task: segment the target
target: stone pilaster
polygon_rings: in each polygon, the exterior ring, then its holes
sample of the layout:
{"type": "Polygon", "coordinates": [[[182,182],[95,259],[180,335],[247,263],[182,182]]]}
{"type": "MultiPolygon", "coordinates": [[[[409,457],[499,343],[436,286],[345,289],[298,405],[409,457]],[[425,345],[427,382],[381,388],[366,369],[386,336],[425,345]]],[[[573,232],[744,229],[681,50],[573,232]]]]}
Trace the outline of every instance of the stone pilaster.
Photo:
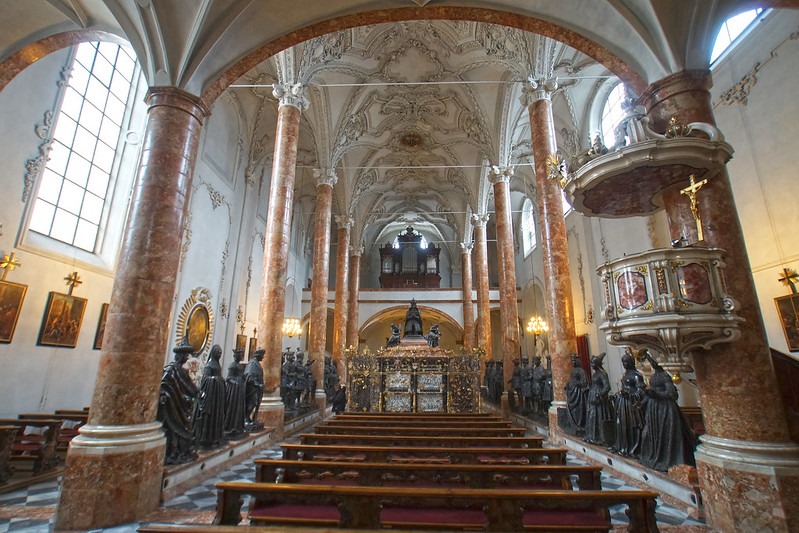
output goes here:
{"type": "Polygon", "coordinates": [[[337,181],[337,177],[333,169],[314,169],[314,175],[317,180],[317,196],[315,213],[312,280],[311,291],[311,302],[309,332],[309,344],[310,356],[315,362],[312,368],[313,378],[319,384],[323,384],[325,349],[326,345],[328,285],[329,273],[329,256],[333,187],[337,181]]]}
{"type": "Polygon", "coordinates": [[[474,247],[474,242],[462,242],[460,245],[462,249],[462,284],[463,306],[463,321],[464,333],[463,344],[464,350],[468,351],[474,348],[475,342],[475,324],[472,283],[472,258],[471,254],[474,247]]]}
{"type": "MultiPolygon", "coordinates": [[[[703,225],[704,245],[726,250],[725,278],[732,296],[738,301],[736,312],[746,320],[740,326],[741,336],[736,342],[714,345],[710,350],[696,352],[692,358],[701,400],[706,431],[696,452],[698,472],[709,524],[720,531],[799,531],[799,448],[790,440],[789,431],[771,362],[769,349],[742,231],[727,172],[711,176],[696,197],[703,225]]],[[[647,110],[654,130],[664,132],[671,117],[677,116],[682,123],[701,122],[715,124],[710,98],[711,77],[708,71],[685,71],[656,82],[645,90],[639,101],[647,110]]],[[[695,223],[688,199],[678,191],[689,183],[683,184],[662,194],[672,239],[684,235],[692,242],[696,239],[695,223]]]]}
{"type": "Polygon", "coordinates": [[[554,80],[533,80],[524,95],[530,118],[532,144],[535,170],[536,192],[542,237],[542,249],[544,272],[545,300],[549,324],[549,349],[552,359],[553,402],[549,415],[551,428],[557,428],[557,408],[565,408],[565,386],[571,371],[569,354],[576,353],[576,338],[567,241],[560,186],[556,179],[549,178],[548,157],[557,153],[557,146],[552,109],[551,95],[558,87],[554,80]]]}
{"type": "Polygon", "coordinates": [[[159,422],[155,422],[161,376],[168,347],[168,339],[184,222],[203,121],[209,112],[197,98],[176,88],[154,88],[147,93],[148,119],[138,172],[112,294],[89,420],[69,446],[55,522],[57,530],[82,530],[103,528],[140,520],[158,507],[163,469],[165,439],[159,422]]]}
{"type": "Polygon", "coordinates": [[[506,383],[511,379],[513,371],[513,359],[520,357],[520,342],[515,265],[515,257],[509,183],[513,173],[513,168],[493,166],[489,177],[493,185],[497,241],[497,251],[499,260],[500,276],[500,309],[502,328],[504,382],[506,383]]]}
{"type": "Polygon", "coordinates": [[[343,361],[343,355],[346,348],[346,341],[348,310],[349,255],[350,229],[354,221],[350,216],[340,215],[335,218],[338,225],[337,258],[336,291],[334,319],[333,361],[340,369],[343,361]]]}
{"type": "Polygon", "coordinates": [[[472,223],[474,227],[475,269],[477,292],[477,334],[476,345],[485,351],[484,361],[492,360],[492,347],[489,292],[488,261],[486,226],[489,218],[488,214],[472,215],[472,223]]]}
{"type": "Polygon", "coordinates": [[[361,257],[364,250],[362,246],[350,246],[350,252],[349,271],[350,277],[349,284],[348,313],[346,343],[347,347],[358,348],[359,340],[359,298],[361,257]]]}
{"type": "Polygon", "coordinates": [[[272,174],[267,214],[258,335],[258,343],[266,352],[262,365],[264,369],[265,392],[259,412],[259,421],[278,429],[278,438],[282,436],[284,409],[279,393],[282,348],[283,344],[282,326],[285,316],[285,293],[297,151],[301,111],[307,106],[303,87],[299,85],[290,86],[274,85],[273,95],[280,100],[278,111],[272,174]]]}

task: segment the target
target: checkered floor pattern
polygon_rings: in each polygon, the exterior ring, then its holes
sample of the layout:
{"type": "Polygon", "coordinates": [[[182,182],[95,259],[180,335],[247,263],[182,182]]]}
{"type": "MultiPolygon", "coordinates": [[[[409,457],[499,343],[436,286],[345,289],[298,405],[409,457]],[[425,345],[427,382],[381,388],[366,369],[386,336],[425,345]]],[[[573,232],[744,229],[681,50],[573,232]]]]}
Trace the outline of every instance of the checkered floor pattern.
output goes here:
{"type": "MultiPolygon", "coordinates": [[[[0,533],[15,532],[44,533],[52,530],[52,512],[58,498],[60,487],[60,479],[31,486],[26,489],[0,495],[0,533]],[[18,518],[10,517],[15,507],[39,507],[49,518],[18,518]]],[[[252,481],[255,477],[253,458],[281,458],[280,446],[276,445],[263,450],[257,455],[250,458],[222,473],[218,477],[210,479],[165,503],[163,508],[196,511],[213,511],[216,503],[216,494],[213,484],[219,481],[252,481]]],[[[685,513],[658,500],[656,515],[659,525],[678,526],[704,525],[704,522],[693,519],[685,513]]],[[[602,484],[604,489],[613,490],[635,490],[636,488],[602,472],[602,484]]],[[[112,528],[93,530],[93,532],[116,533],[135,533],[140,524],[135,523],[112,528]]],[[[624,513],[624,506],[611,507],[611,515],[614,523],[623,524],[628,521],[624,513]]],[[[570,456],[569,464],[588,464],[581,460],[570,456]]]]}

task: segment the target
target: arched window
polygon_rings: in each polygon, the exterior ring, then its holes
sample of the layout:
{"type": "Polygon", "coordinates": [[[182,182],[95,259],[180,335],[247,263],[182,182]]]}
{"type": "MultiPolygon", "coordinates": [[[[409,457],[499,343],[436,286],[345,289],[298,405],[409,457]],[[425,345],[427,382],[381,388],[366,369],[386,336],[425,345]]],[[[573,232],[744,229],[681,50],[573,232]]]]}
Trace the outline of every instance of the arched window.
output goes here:
{"type": "Polygon", "coordinates": [[[618,126],[625,114],[622,105],[625,94],[625,89],[623,83],[618,83],[609,93],[603,108],[601,120],[601,129],[603,142],[605,146],[612,147],[616,142],[614,134],[614,130],[618,126]]]}
{"type": "Polygon", "coordinates": [[[523,249],[525,257],[529,255],[535,247],[536,243],[535,222],[534,218],[533,203],[529,198],[526,198],[523,204],[521,222],[521,231],[523,243],[523,249]]]}
{"type": "Polygon", "coordinates": [[[762,7],[752,10],[746,11],[728,19],[722,26],[717,37],[710,59],[710,63],[715,63],[724,53],[734,47],[741,36],[754,26],[754,23],[763,11],[762,7]]]}
{"type": "Polygon", "coordinates": [[[71,75],[65,88],[60,108],[56,115],[48,162],[42,173],[28,228],[35,232],[91,253],[95,252],[113,181],[113,171],[127,107],[131,99],[131,89],[138,75],[138,70],[133,52],[126,47],[107,42],[90,42],[77,45],[71,67],[71,75]]]}

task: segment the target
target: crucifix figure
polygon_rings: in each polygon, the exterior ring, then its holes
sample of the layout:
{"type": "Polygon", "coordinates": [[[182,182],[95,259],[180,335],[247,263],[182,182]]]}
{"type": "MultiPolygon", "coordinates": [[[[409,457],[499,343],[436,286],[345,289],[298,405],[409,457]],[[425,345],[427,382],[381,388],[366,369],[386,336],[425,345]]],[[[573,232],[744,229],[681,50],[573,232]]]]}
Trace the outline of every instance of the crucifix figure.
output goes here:
{"type": "Polygon", "coordinates": [[[66,280],[69,287],[68,294],[72,295],[74,288],[84,282],[80,280],[77,270],[64,278],[66,280]]]}
{"type": "Polygon", "coordinates": [[[681,189],[681,194],[686,194],[689,198],[691,203],[690,208],[696,222],[697,234],[697,242],[703,241],[703,232],[701,220],[696,199],[696,195],[698,191],[703,185],[707,183],[707,179],[697,182],[696,183],[694,175],[690,175],[690,185],[684,189],[681,189]]]}
{"type": "Polygon", "coordinates": [[[787,268],[783,268],[782,274],[784,276],[778,279],[782,284],[790,287],[792,294],[797,294],[797,290],[795,284],[799,279],[799,275],[795,270],[787,268]]]}

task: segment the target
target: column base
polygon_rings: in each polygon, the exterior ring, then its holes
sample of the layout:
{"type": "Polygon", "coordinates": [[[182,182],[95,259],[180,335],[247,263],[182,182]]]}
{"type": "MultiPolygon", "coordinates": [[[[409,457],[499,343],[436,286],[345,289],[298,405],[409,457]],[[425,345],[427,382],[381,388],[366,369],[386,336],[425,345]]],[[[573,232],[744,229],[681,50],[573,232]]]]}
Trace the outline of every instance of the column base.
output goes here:
{"type": "Polygon", "coordinates": [[[750,442],[703,435],[695,454],[700,486],[708,524],[720,531],[731,532],[769,531],[786,533],[799,530],[799,446],[791,442],[778,443],[750,442]]]}
{"type": "Polygon", "coordinates": [[[558,401],[556,400],[551,403],[547,413],[548,417],[549,439],[550,445],[555,446],[562,446],[565,442],[566,433],[560,428],[559,418],[563,416],[562,412],[567,409],[567,405],[565,401],[558,401]],[[559,416],[559,409],[561,413],[559,416]]]}
{"type": "Polygon", "coordinates": [[[258,410],[257,420],[265,426],[274,428],[275,441],[279,442],[283,440],[285,432],[285,406],[280,397],[273,398],[271,397],[264,397],[262,400],[258,410]]]}
{"type": "Polygon", "coordinates": [[[325,417],[325,413],[327,406],[327,397],[325,391],[322,389],[316,389],[314,397],[314,401],[318,408],[321,417],[323,418],[325,417]]]}
{"type": "Polygon", "coordinates": [[[159,421],[153,423],[124,426],[109,426],[87,425],[80,428],[80,434],[71,441],[66,460],[61,493],[55,516],[55,530],[85,530],[110,527],[137,521],[158,508],[161,489],[166,440],[159,421]]]}

